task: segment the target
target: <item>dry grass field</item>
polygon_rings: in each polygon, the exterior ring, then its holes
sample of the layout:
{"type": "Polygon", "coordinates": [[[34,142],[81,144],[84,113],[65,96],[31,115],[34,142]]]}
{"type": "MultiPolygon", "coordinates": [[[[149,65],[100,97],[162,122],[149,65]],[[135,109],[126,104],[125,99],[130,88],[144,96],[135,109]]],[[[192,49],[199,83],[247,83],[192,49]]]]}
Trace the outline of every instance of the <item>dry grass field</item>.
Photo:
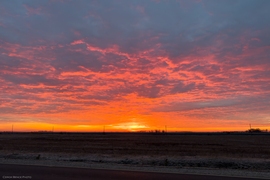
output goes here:
{"type": "Polygon", "coordinates": [[[81,161],[128,164],[133,165],[171,166],[188,167],[203,167],[224,168],[247,169],[253,169],[270,170],[270,134],[253,135],[249,134],[241,135],[211,134],[142,134],[138,133],[108,134],[96,134],[56,133],[34,133],[10,134],[2,133],[0,136],[0,158],[17,158],[48,159],[48,154],[57,155],[57,160],[68,161],[81,161]]]}

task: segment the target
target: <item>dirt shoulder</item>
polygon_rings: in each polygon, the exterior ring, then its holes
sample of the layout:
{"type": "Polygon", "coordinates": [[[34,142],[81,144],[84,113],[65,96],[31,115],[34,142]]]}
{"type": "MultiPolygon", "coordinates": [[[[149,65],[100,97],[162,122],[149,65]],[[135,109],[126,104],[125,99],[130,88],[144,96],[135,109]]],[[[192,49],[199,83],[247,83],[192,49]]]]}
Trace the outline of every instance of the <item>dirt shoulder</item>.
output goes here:
{"type": "Polygon", "coordinates": [[[65,154],[66,155],[54,154],[47,154],[45,153],[41,154],[31,153],[26,154],[14,153],[2,153],[0,156],[0,163],[5,164],[5,163],[10,164],[36,165],[47,166],[70,167],[86,168],[109,169],[140,171],[163,172],[172,173],[198,174],[223,176],[246,177],[261,178],[270,179],[270,172],[268,162],[258,159],[257,160],[251,159],[219,159],[200,157],[183,157],[180,159],[176,157],[160,157],[138,156],[134,157],[128,156],[119,157],[114,157],[107,155],[89,155],[89,156],[65,154]]]}

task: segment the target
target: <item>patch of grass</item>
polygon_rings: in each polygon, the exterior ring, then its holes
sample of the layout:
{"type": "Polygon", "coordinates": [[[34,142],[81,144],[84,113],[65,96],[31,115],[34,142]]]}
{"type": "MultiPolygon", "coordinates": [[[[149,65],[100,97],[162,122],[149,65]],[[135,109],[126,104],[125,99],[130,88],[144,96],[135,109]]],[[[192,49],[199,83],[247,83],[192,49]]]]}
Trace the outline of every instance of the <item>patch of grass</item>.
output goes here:
{"type": "Polygon", "coordinates": [[[167,166],[168,166],[169,162],[167,158],[166,158],[164,162],[164,165],[167,166]]]}
{"type": "Polygon", "coordinates": [[[36,160],[39,160],[40,158],[40,153],[36,158],[36,160]]]}

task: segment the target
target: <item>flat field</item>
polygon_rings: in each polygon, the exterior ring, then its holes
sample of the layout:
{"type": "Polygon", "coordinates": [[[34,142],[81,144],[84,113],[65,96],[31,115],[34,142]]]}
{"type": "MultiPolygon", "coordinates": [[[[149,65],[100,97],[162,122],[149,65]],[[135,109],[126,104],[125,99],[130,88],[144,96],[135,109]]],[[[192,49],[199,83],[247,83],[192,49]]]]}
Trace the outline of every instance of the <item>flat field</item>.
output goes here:
{"type": "Polygon", "coordinates": [[[55,158],[53,160],[62,161],[93,162],[138,165],[163,166],[192,167],[228,168],[237,169],[251,169],[270,170],[270,134],[238,134],[240,135],[226,134],[170,134],[116,133],[101,134],[101,133],[44,133],[16,133],[12,134],[2,133],[0,136],[0,158],[5,159],[33,159],[38,160],[55,158]]]}

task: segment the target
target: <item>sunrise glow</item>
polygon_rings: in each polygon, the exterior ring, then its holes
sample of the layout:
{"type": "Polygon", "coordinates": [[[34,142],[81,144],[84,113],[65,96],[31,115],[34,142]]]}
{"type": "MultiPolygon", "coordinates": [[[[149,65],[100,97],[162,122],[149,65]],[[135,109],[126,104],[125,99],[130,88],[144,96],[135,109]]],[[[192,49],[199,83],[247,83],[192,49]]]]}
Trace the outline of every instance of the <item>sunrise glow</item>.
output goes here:
{"type": "Polygon", "coordinates": [[[41,131],[102,132],[104,128],[111,132],[129,132],[159,130],[164,130],[166,125],[168,131],[246,131],[251,123],[255,128],[270,129],[270,32],[269,13],[270,2],[253,0],[241,1],[177,0],[167,1],[124,1],[49,1],[1,1],[0,11],[0,131],[41,131]]]}

